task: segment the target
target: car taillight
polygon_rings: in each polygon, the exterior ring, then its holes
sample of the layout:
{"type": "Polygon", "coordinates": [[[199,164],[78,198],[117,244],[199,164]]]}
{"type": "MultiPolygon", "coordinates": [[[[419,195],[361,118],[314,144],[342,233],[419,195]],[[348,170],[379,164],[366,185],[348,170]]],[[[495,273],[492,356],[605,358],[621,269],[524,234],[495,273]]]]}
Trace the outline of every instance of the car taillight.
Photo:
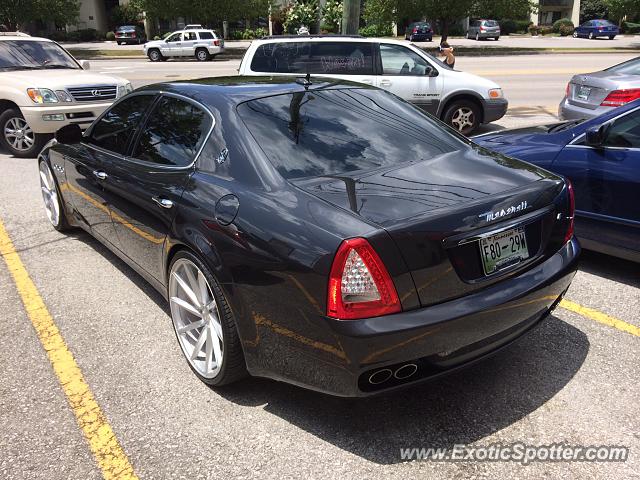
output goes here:
{"type": "Polygon", "coordinates": [[[568,98],[570,97],[570,85],[572,84],[568,83],[566,87],[565,95],[567,99],[568,98]]]}
{"type": "Polygon", "coordinates": [[[412,33],[417,33],[418,31],[417,27],[414,27],[412,31],[412,33]]]}
{"type": "Polygon", "coordinates": [[[136,38],[136,33],[134,32],[132,32],[131,35],[132,38],[136,38]]]}
{"type": "Polygon", "coordinates": [[[380,258],[366,239],[362,238],[354,238],[343,241],[338,250],[333,261],[328,284],[327,315],[336,319],[347,320],[374,317],[401,312],[401,305],[394,284],[388,272],[380,258]]]}
{"type": "Polygon", "coordinates": [[[640,98],[640,88],[636,88],[632,89],[628,89],[616,90],[609,93],[606,98],[602,101],[601,106],[610,106],[615,107],[620,106],[640,98]]]}
{"type": "Polygon", "coordinates": [[[479,30],[481,31],[485,31],[485,27],[481,26],[480,26],[479,30]]]}
{"type": "Polygon", "coordinates": [[[566,183],[569,205],[569,225],[566,232],[565,236],[564,243],[568,242],[574,234],[575,214],[575,199],[574,190],[571,182],[567,177],[566,183]]]}
{"type": "Polygon", "coordinates": [[[218,40],[214,40],[213,43],[214,46],[218,46],[220,45],[220,41],[218,40]]]}

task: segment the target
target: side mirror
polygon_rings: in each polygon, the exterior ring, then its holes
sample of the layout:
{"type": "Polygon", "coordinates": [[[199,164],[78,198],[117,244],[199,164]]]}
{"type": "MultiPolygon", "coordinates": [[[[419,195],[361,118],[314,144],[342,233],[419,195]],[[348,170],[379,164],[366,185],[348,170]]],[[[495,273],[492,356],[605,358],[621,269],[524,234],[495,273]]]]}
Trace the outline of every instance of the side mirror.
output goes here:
{"type": "Polygon", "coordinates": [[[69,124],[62,127],[55,132],[55,138],[58,143],[65,144],[76,144],[81,142],[83,137],[82,130],[78,124],[69,124]]]}
{"type": "Polygon", "coordinates": [[[90,70],[90,62],[87,60],[82,60],[80,63],[81,66],[83,70],[90,70]]]}
{"type": "Polygon", "coordinates": [[[436,68],[429,66],[426,67],[425,75],[429,77],[437,77],[439,74],[438,70],[436,68]]]}
{"type": "Polygon", "coordinates": [[[585,145],[596,148],[601,148],[606,138],[606,133],[607,129],[605,125],[591,127],[585,131],[585,145]]]}

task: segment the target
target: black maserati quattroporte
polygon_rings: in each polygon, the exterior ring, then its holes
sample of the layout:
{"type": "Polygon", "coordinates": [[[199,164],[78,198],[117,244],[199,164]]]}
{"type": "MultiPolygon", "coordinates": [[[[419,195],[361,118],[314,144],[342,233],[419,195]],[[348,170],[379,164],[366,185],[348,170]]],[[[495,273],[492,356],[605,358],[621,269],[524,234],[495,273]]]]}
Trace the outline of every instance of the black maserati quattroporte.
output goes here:
{"type": "Polygon", "coordinates": [[[61,129],[38,157],[46,215],[57,230],[80,227],[91,233],[166,296],[179,345],[193,371],[208,385],[226,385],[248,374],[273,378],[339,396],[364,396],[423,381],[472,363],[497,351],[540,323],[560,301],[575,273],[580,248],[573,236],[573,193],[570,183],[540,168],[481,148],[393,95],[369,86],[327,79],[232,77],[153,85],[136,90],[115,103],[83,133],[73,124],[61,129]]]}

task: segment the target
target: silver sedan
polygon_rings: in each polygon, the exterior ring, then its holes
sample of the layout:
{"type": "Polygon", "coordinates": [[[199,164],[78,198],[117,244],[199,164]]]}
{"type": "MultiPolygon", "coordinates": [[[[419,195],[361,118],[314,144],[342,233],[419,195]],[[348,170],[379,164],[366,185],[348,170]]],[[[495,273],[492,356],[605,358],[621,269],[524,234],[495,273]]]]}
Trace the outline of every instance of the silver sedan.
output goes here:
{"type": "Polygon", "coordinates": [[[561,120],[584,119],[595,117],[612,109],[640,98],[640,57],[633,59],[598,72],[575,75],[570,81],[567,87],[565,96],[559,106],[559,116],[561,120]]]}

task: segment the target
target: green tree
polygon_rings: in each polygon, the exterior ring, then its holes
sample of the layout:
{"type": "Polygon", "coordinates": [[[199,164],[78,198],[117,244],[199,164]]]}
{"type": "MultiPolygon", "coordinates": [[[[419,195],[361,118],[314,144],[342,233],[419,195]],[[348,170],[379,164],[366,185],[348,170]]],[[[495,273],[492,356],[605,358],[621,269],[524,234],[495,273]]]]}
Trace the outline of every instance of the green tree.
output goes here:
{"type": "Polygon", "coordinates": [[[606,0],[581,0],[580,13],[580,23],[586,22],[586,21],[594,19],[608,19],[608,10],[606,0]]]}
{"type": "Polygon", "coordinates": [[[451,0],[447,1],[437,0],[425,0],[424,5],[427,18],[437,21],[439,26],[442,39],[441,41],[447,40],[450,26],[468,16],[470,16],[475,4],[475,0],[451,0]]]}
{"type": "Polygon", "coordinates": [[[332,32],[339,32],[343,15],[343,5],[342,0],[328,0],[322,9],[322,28],[332,32]]]}
{"type": "Polygon", "coordinates": [[[73,24],[78,20],[80,4],[77,0],[5,0],[0,3],[0,24],[4,24],[10,31],[14,31],[19,28],[24,28],[24,25],[32,21],[39,20],[44,22],[48,21],[52,21],[59,25],[73,24]]]}
{"type": "Polygon", "coordinates": [[[529,0],[475,0],[471,14],[477,17],[496,19],[528,19],[532,11],[537,11],[537,4],[529,0]]]}
{"type": "Polygon", "coordinates": [[[618,21],[620,26],[625,16],[635,17],[640,9],[640,0],[605,0],[604,2],[607,8],[609,19],[618,21]]]}

